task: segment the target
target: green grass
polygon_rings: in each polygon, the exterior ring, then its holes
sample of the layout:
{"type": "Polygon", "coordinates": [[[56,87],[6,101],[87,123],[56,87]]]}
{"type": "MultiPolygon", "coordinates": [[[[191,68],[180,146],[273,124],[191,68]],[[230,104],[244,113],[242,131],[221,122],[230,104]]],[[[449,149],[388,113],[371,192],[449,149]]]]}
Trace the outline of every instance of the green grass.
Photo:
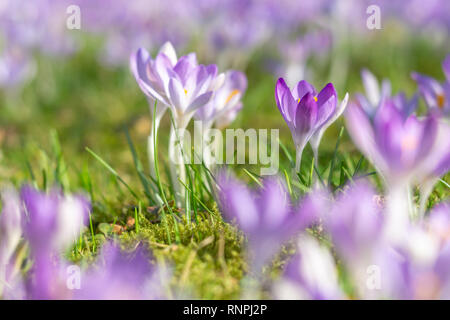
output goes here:
{"type": "MultiPolygon", "coordinates": [[[[247,267],[243,251],[244,237],[234,226],[223,221],[214,199],[213,176],[203,165],[187,165],[188,179],[185,184],[186,200],[181,208],[174,207],[173,186],[168,178],[167,151],[169,116],[164,117],[158,136],[158,178],[154,182],[148,175],[146,147],[153,111],[127,68],[111,69],[100,66],[95,57],[96,51],[91,45],[68,60],[40,58],[38,76],[27,86],[19,97],[4,93],[0,94],[1,115],[0,120],[0,186],[31,184],[44,190],[57,186],[68,192],[83,192],[91,198],[93,209],[88,226],[72,249],[65,254],[67,258],[83,265],[92,262],[101,246],[107,239],[118,238],[124,247],[132,248],[140,241],[152,249],[154,263],[169,265],[173,267],[172,294],[176,295],[181,287],[193,296],[208,299],[228,299],[239,298],[247,267]],[[117,235],[110,224],[126,227],[129,216],[135,219],[135,224],[117,235]]],[[[319,151],[318,167],[314,167],[312,152],[308,146],[303,154],[302,171],[297,177],[292,172],[294,150],[289,131],[275,105],[274,96],[275,78],[261,66],[266,62],[256,53],[245,71],[249,79],[249,88],[244,100],[244,108],[232,126],[236,128],[279,128],[281,145],[280,154],[280,177],[286,180],[289,192],[294,199],[309,191],[317,174],[321,183],[338,192],[349,181],[368,176],[381,192],[381,181],[367,161],[362,157],[351,142],[341,119],[326,132],[319,151]]],[[[395,91],[401,88],[412,94],[415,87],[409,75],[414,69],[443,79],[440,64],[447,48],[436,50],[424,39],[398,41],[394,34],[384,35],[382,39],[377,36],[347,48],[351,61],[348,78],[342,86],[351,94],[362,90],[358,71],[363,67],[371,69],[377,76],[391,78],[395,91]]],[[[261,184],[257,166],[247,165],[230,166],[239,177],[255,187],[261,184]]],[[[333,79],[327,79],[329,63],[313,58],[308,66],[314,71],[314,79],[309,79],[318,87],[333,79]]],[[[436,186],[428,202],[428,208],[450,196],[450,175],[446,175],[436,186]]],[[[288,244],[266,270],[267,274],[275,276],[293,252],[293,247],[288,244]]],[[[345,92],[340,87],[339,96],[343,97],[345,92]]]]}

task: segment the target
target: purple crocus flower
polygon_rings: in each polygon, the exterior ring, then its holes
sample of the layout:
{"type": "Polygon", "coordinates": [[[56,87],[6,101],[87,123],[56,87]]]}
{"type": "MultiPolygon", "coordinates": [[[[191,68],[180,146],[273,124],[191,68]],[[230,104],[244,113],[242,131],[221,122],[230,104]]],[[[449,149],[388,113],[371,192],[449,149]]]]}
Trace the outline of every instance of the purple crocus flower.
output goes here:
{"type": "Polygon", "coordinates": [[[356,94],[356,98],[358,103],[369,116],[369,117],[373,118],[379,107],[383,104],[385,99],[390,99],[394,100],[394,105],[402,114],[405,119],[414,112],[418,106],[418,95],[414,95],[410,100],[406,97],[405,93],[401,92],[391,97],[391,82],[387,79],[383,79],[381,83],[381,90],[377,78],[368,70],[364,68],[361,72],[361,76],[366,95],[356,94]]]}
{"type": "Polygon", "coordinates": [[[414,177],[414,183],[419,186],[420,194],[420,217],[425,213],[426,205],[429,196],[433,189],[434,185],[438,182],[439,178],[445,175],[450,169],[450,139],[448,138],[450,135],[450,125],[443,119],[439,119],[438,124],[437,137],[432,149],[428,154],[422,164],[419,171],[420,175],[419,174],[414,177]]]}
{"type": "Polygon", "coordinates": [[[36,71],[36,67],[34,61],[26,53],[16,47],[15,49],[11,50],[6,50],[0,54],[0,87],[5,88],[17,88],[22,85],[26,82],[33,77],[36,71]]]}
{"type": "Polygon", "coordinates": [[[406,236],[408,217],[414,215],[411,191],[411,187],[415,177],[423,176],[422,167],[433,148],[436,140],[438,125],[436,117],[432,114],[423,119],[418,119],[414,114],[404,119],[401,111],[395,107],[393,99],[385,99],[378,109],[372,120],[357,104],[350,105],[347,112],[347,127],[351,137],[356,145],[382,175],[388,188],[387,207],[388,212],[387,233],[392,239],[396,238],[400,241],[406,236]]]}
{"type": "Polygon", "coordinates": [[[433,78],[417,73],[412,74],[413,79],[418,83],[419,90],[425,101],[430,109],[435,109],[447,116],[450,115],[450,54],[445,59],[442,66],[444,73],[446,77],[446,82],[441,83],[433,78]]]}
{"type": "Polygon", "coordinates": [[[435,115],[430,115],[423,119],[418,119],[416,116],[412,115],[404,119],[399,109],[395,107],[395,102],[390,99],[385,99],[372,120],[367,115],[357,104],[351,104],[347,111],[347,126],[350,134],[354,142],[357,146],[367,157],[382,174],[384,178],[393,183],[409,181],[417,172],[428,153],[432,148],[436,139],[438,125],[435,115]]]}
{"type": "Polygon", "coordinates": [[[29,186],[24,186],[21,191],[21,197],[27,217],[25,224],[25,235],[29,242],[34,255],[38,255],[42,252],[59,252],[64,250],[77,239],[80,232],[85,225],[88,219],[88,214],[90,210],[90,206],[87,200],[82,196],[63,196],[59,190],[53,190],[48,193],[41,192],[29,186]]]}
{"type": "Polygon", "coordinates": [[[314,134],[318,134],[315,146],[320,140],[321,134],[319,130],[332,120],[335,120],[334,115],[341,112],[345,105],[337,108],[337,94],[332,83],[327,84],[318,95],[313,86],[304,80],[300,81],[294,89],[290,90],[283,78],[280,78],[276,84],[275,95],[277,105],[292,134],[293,139],[296,146],[296,170],[300,171],[301,156],[304,148],[314,134]]]}
{"type": "Polygon", "coordinates": [[[365,92],[365,95],[359,94],[356,95],[357,100],[366,113],[372,117],[375,113],[378,107],[385,98],[390,97],[391,93],[391,84],[389,80],[383,79],[381,85],[381,89],[378,81],[374,74],[367,69],[363,69],[361,72],[361,77],[365,92]]]}
{"type": "Polygon", "coordinates": [[[218,183],[220,204],[221,210],[228,220],[235,220],[240,229],[245,233],[248,238],[248,250],[251,260],[252,271],[259,273],[263,265],[268,262],[281,246],[281,244],[314,222],[316,212],[313,199],[304,200],[298,209],[294,209],[290,206],[288,195],[280,182],[274,179],[269,179],[265,180],[262,189],[257,192],[253,192],[240,182],[223,174],[219,178],[218,183]]]}
{"type": "Polygon", "coordinates": [[[242,107],[241,99],[247,87],[247,80],[245,74],[239,71],[231,70],[224,73],[224,80],[222,86],[215,91],[213,97],[208,104],[198,109],[197,110],[194,116],[197,120],[202,120],[204,128],[210,128],[214,122],[220,127],[222,128],[230,123],[234,118],[242,107]]]}
{"type": "Polygon", "coordinates": [[[318,243],[317,240],[309,236],[304,235],[298,239],[298,252],[291,260],[284,271],[282,278],[275,283],[274,290],[274,294],[277,299],[297,299],[301,300],[310,299],[343,299],[345,297],[339,286],[337,270],[333,257],[328,249],[318,243]]]}
{"type": "Polygon", "coordinates": [[[147,251],[141,245],[131,253],[121,250],[118,244],[114,243],[108,243],[103,246],[101,254],[97,260],[96,266],[90,267],[87,271],[82,274],[80,288],[74,292],[74,299],[102,300],[117,299],[121,300],[126,299],[161,299],[166,297],[163,291],[164,287],[165,275],[160,272],[150,264],[150,257],[147,251]]]}
{"type": "Polygon", "coordinates": [[[195,52],[178,58],[173,47],[170,43],[166,43],[162,48],[154,60],[150,58],[149,54],[142,48],[138,50],[132,58],[132,66],[135,65],[134,71],[138,84],[146,95],[162,103],[170,108],[173,116],[178,128],[184,129],[196,110],[208,103],[212,96],[213,92],[221,83],[216,79],[217,73],[217,66],[213,65],[206,66],[198,64],[195,52]]]}
{"type": "Polygon", "coordinates": [[[370,255],[375,246],[381,241],[382,233],[383,219],[381,209],[375,202],[376,197],[372,188],[366,183],[358,183],[345,192],[341,193],[330,210],[326,210],[323,214],[323,219],[325,227],[330,233],[338,254],[348,262],[354,263],[358,260],[363,259],[365,255],[370,255]]]}

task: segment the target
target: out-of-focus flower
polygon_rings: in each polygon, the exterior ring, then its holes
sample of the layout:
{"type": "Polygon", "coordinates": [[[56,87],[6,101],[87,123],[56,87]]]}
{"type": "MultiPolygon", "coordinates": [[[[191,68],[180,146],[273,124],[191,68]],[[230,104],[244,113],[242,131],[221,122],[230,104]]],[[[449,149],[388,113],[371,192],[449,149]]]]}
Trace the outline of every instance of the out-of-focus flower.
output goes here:
{"type": "Polygon", "coordinates": [[[184,129],[197,109],[203,106],[209,102],[215,89],[221,85],[220,81],[216,81],[217,70],[217,66],[213,65],[206,66],[197,64],[196,54],[192,53],[178,59],[175,51],[173,47],[170,43],[166,43],[162,48],[154,60],[150,58],[148,53],[143,49],[139,49],[134,58],[137,62],[131,64],[136,66],[137,81],[144,93],[153,99],[161,102],[170,108],[176,124],[178,128],[184,129]]]}
{"type": "Polygon", "coordinates": [[[18,194],[11,190],[7,190],[2,193],[2,199],[3,207],[0,216],[0,297],[7,298],[21,298],[18,288],[20,280],[14,267],[14,262],[12,258],[22,236],[22,216],[18,194]]]}
{"type": "Polygon", "coordinates": [[[345,192],[341,193],[330,210],[323,211],[323,219],[326,229],[330,232],[334,244],[339,254],[347,262],[354,263],[358,260],[364,259],[364,255],[370,255],[375,246],[378,244],[382,236],[383,217],[381,212],[381,208],[375,203],[375,194],[371,187],[366,183],[359,183],[345,192]]]}
{"type": "Polygon", "coordinates": [[[441,243],[450,243],[450,203],[442,203],[435,206],[430,213],[426,220],[425,225],[431,235],[437,237],[441,243]]]}
{"type": "Polygon", "coordinates": [[[414,95],[410,100],[406,97],[405,93],[401,92],[391,97],[391,82],[387,79],[383,79],[381,83],[381,90],[377,79],[368,69],[363,69],[361,72],[361,76],[366,95],[358,94],[355,95],[359,104],[369,117],[373,118],[381,104],[383,104],[385,99],[391,99],[394,101],[394,105],[402,114],[405,119],[414,112],[418,105],[418,95],[414,95]]]}
{"type": "Polygon", "coordinates": [[[58,252],[64,250],[77,239],[82,229],[86,224],[90,207],[88,201],[82,196],[64,196],[57,190],[50,191],[48,194],[37,190],[29,186],[24,186],[21,191],[21,197],[27,217],[25,223],[25,235],[29,242],[34,255],[39,255],[43,252],[58,252]]]}
{"type": "Polygon", "coordinates": [[[367,114],[372,117],[375,113],[378,107],[383,100],[391,95],[391,84],[389,80],[383,79],[380,90],[379,83],[377,79],[374,74],[367,69],[363,69],[361,72],[361,77],[365,92],[365,95],[357,94],[356,97],[361,106],[367,114]]]}
{"type": "Polygon", "coordinates": [[[150,260],[150,256],[146,250],[141,246],[129,253],[120,249],[119,245],[115,243],[108,243],[103,246],[101,255],[98,257],[96,265],[91,267],[81,275],[80,289],[75,291],[74,296],[75,299],[103,300],[116,299],[120,300],[127,299],[161,299],[166,298],[165,289],[166,274],[151,265],[150,260]]]}
{"type": "Polygon", "coordinates": [[[450,124],[443,119],[439,119],[437,137],[432,149],[423,162],[419,171],[420,175],[419,174],[414,177],[414,183],[418,185],[421,194],[420,205],[420,216],[422,216],[425,212],[427,200],[434,186],[438,181],[440,177],[444,176],[450,169],[450,138],[450,124]]]}
{"type": "Polygon", "coordinates": [[[347,112],[347,128],[353,141],[380,173],[384,179],[388,192],[387,201],[388,213],[387,232],[389,236],[402,240],[407,230],[408,218],[415,215],[412,201],[411,188],[414,178],[422,176],[422,167],[428,157],[436,156],[430,154],[436,141],[438,125],[436,117],[432,114],[423,119],[419,119],[414,115],[409,116],[405,120],[400,110],[394,106],[394,101],[386,98],[378,109],[373,119],[369,118],[367,114],[356,104],[350,105],[347,112]]]}
{"type": "Polygon", "coordinates": [[[318,243],[314,238],[304,235],[298,239],[298,252],[290,261],[285,270],[281,279],[277,281],[274,287],[274,294],[277,299],[341,299],[346,297],[339,287],[337,269],[333,257],[328,249],[318,243]]]}
{"type": "Polygon", "coordinates": [[[198,120],[202,120],[204,129],[210,128],[215,121],[218,127],[222,128],[232,122],[236,116],[238,112],[242,107],[241,99],[244,94],[247,87],[247,80],[245,74],[239,71],[231,70],[225,72],[223,84],[213,93],[213,98],[205,106],[198,108],[194,116],[198,120]]]}
{"type": "Polygon", "coordinates": [[[347,111],[347,127],[352,138],[357,147],[362,151],[378,170],[382,173],[383,177],[391,183],[409,182],[413,176],[419,173],[418,170],[435,143],[437,134],[438,124],[435,115],[430,115],[423,119],[418,119],[416,116],[412,115],[404,119],[399,109],[395,107],[393,100],[385,99],[372,120],[367,115],[357,104],[351,104],[347,111]]]}
{"type": "Polygon", "coordinates": [[[419,90],[425,101],[430,109],[435,109],[446,116],[450,115],[450,55],[448,55],[444,61],[442,66],[444,73],[446,77],[446,82],[441,83],[433,78],[417,73],[412,73],[412,77],[418,84],[419,90]]]}
{"type": "Polygon", "coordinates": [[[252,271],[259,273],[263,265],[268,262],[284,242],[294,235],[310,225],[315,221],[316,213],[312,199],[307,199],[303,201],[298,209],[292,209],[290,205],[289,196],[284,189],[280,182],[274,179],[269,179],[265,181],[262,189],[258,192],[253,192],[240,182],[231,177],[222,174],[219,178],[218,182],[220,206],[223,213],[228,220],[235,220],[239,227],[246,235],[248,239],[248,251],[252,264],[252,271]]]}
{"type": "MultiPolygon", "coordinates": [[[[332,83],[327,84],[318,95],[313,86],[304,80],[300,81],[294,89],[290,90],[283,78],[280,78],[276,84],[275,95],[277,105],[292,134],[293,139],[296,146],[296,170],[299,171],[300,167],[302,153],[304,148],[314,134],[317,132],[316,143],[317,145],[322,133],[318,132],[324,125],[333,120],[337,109],[337,94],[332,83]]],[[[338,113],[342,112],[344,105],[339,108],[338,113]]]]}
{"type": "Polygon", "coordinates": [[[4,51],[0,55],[0,87],[5,88],[16,88],[24,84],[27,80],[31,79],[34,75],[36,70],[35,66],[34,61],[23,52],[18,49],[4,51]]]}

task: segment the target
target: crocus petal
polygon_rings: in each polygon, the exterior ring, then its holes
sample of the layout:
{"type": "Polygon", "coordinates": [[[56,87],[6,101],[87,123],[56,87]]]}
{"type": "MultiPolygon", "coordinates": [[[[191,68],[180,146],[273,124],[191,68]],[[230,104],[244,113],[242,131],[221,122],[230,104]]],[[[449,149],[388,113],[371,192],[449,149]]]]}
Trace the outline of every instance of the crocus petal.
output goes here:
{"type": "Polygon", "coordinates": [[[282,77],[277,82],[275,90],[275,95],[278,108],[283,117],[289,126],[290,126],[293,121],[296,107],[297,107],[297,103],[292,95],[290,90],[282,77]]]}
{"type": "Polygon", "coordinates": [[[189,74],[197,65],[196,59],[194,54],[189,54],[191,55],[184,56],[180,58],[174,68],[174,70],[178,75],[183,85],[185,85],[189,74]]]}
{"type": "Polygon", "coordinates": [[[149,85],[145,82],[140,79],[137,80],[138,84],[141,88],[145,94],[154,100],[160,101],[166,105],[170,105],[169,104],[166,98],[165,98],[157,92],[149,85]]]}
{"type": "Polygon", "coordinates": [[[169,92],[170,100],[173,106],[177,112],[184,112],[187,106],[187,101],[186,94],[183,87],[181,83],[178,79],[173,78],[169,80],[169,92]]]}
{"type": "Polygon", "coordinates": [[[282,225],[285,219],[288,214],[287,199],[287,194],[283,187],[281,186],[279,182],[274,179],[267,179],[264,183],[260,198],[260,203],[259,210],[262,212],[263,216],[262,218],[265,225],[271,228],[275,228],[282,225]]]}
{"type": "Polygon", "coordinates": [[[450,55],[447,55],[447,56],[443,62],[443,66],[442,64],[443,70],[444,72],[448,83],[449,81],[450,83],[450,55]]]}
{"type": "Polygon", "coordinates": [[[177,58],[176,52],[174,48],[170,42],[166,42],[161,48],[159,52],[160,53],[161,53],[168,57],[171,64],[173,67],[176,64],[178,59],[177,58]]]}
{"type": "Polygon", "coordinates": [[[258,211],[257,207],[254,201],[255,197],[245,186],[233,178],[225,175],[223,172],[218,179],[218,185],[220,189],[220,202],[221,210],[226,216],[230,220],[236,219],[241,229],[247,232],[252,232],[259,222],[258,211]]]}
{"type": "Polygon", "coordinates": [[[337,102],[337,94],[333,85],[329,82],[320,92],[317,97],[317,103],[318,109],[317,113],[316,128],[318,128],[325,124],[330,118],[335,111],[337,102]]]}
{"type": "Polygon", "coordinates": [[[379,167],[382,163],[383,167],[385,167],[384,161],[380,160],[382,159],[376,146],[375,141],[375,137],[373,129],[369,119],[366,113],[356,104],[350,103],[347,109],[345,114],[346,118],[347,129],[352,139],[355,144],[369,159],[372,163],[376,163],[379,167]]]}
{"type": "Polygon", "coordinates": [[[420,148],[418,148],[417,154],[416,161],[425,158],[432,148],[435,142],[438,131],[438,120],[434,114],[430,114],[424,121],[423,126],[422,136],[420,140],[420,148]]]}
{"type": "Polygon", "coordinates": [[[318,107],[313,95],[311,93],[307,93],[300,101],[297,107],[295,118],[295,132],[302,134],[309,132],[313,129],[317,119],[318,107]]]}
{"type": "Polygon", "coordinates": [[[428,106],[433,108],[438,106],[437,96],[443,94],[444,90],[440,83],[436,80],[430,77],[419,74],[414,72],[411,76],[418,83],[419,89],[425,100],[428,106]]]}
{"type": "Polygon", "coordinates": [[[206,105],[211,99],[213,93],[211,92],[213,91],[209,91],[199,96],[190,104],[186,110],[186,113],[192,112],[206,105]]]}
{"type": "Polygon", "coordinates": [[[316,95],[316,91],[312,85],[310,84],[305,80],[301,80],[296,86],[292,92],[294,99],[298,99],[297,100],[302,98],[307,94],[305,93],[310,93],[315,96],[316,95]]]}
{"type": "Polygon", "coordinates": [[[376,77],[368,70],[364,68],[361,72],[361,76],[366,95],[369,101],[372,106],[377,106],[380,101],[380,91],[378,81],[376,77]]]}
{"type": "Polygon", "coordinates": [[[145,82],[149,81],[148,80],[146,69],[146,65],[150,57],[149,53],[145,50],[145,49],[142,48],[138,49],[136,53],[132,54],[130,58],[130,67],[136,79],[136,80],[141,79],[145,82]]]}

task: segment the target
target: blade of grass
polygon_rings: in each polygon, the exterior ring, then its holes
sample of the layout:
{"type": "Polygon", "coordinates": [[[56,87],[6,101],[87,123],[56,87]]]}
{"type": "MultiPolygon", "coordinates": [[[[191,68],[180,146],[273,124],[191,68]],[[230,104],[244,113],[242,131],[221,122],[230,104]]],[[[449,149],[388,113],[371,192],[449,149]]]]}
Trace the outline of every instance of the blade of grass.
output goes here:
{"type": "Polygon", "coordinates": [[[124,185],[137,201],[141,201],[139,197],[134,191],[120,176],[115,169],[112,168],[109,164],[93,151],[88,147],[86,147],[86,151],[87,151],[98,161],[119,181],[124,185]]]}
{"type": "Polygon", "coordinates": [[[255,175],[256,174],[251,173],[251,172],[244,168],[243,167],[243,171],[254,181],[261,187],[263,186],[261,182],[259,181],[255,175]]]}
{"type": "Polygon", "coordinates": [[[329,173],[327,185],[330,186],[332,185],[333,174],[334,170],[335,161],[337,154],[338,149],[340,142],[342,136],[344,131],[344,126],[341,126],[338,136],[334,151],[333,156],[331,160],[330,170],[329,173]]]}

